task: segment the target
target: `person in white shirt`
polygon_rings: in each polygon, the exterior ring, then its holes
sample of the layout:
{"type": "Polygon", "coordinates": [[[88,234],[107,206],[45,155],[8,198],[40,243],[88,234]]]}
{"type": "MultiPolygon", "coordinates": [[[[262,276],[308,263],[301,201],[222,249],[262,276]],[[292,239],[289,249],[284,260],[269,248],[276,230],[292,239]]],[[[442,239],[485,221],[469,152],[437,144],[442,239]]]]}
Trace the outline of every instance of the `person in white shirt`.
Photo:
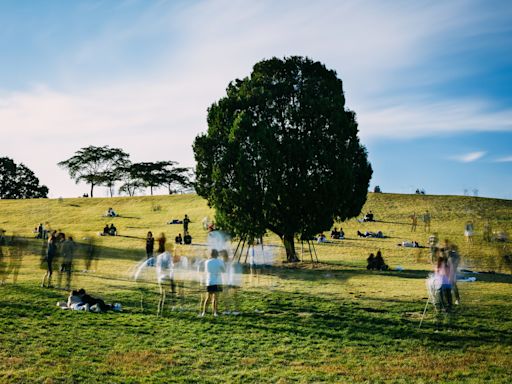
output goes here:
{"type": "Polygon", "coordinates": [[[151,263],[151,265],[156,265],[156,276],[159,287],[160,295],[159,303],[158,304],[157,315],[162,315],[165,304],[166,299],[167,283],[170,283],[171,293],[171,297],[173,301],[176,292],[175,288],[174,275],[174,271],[173,258],[170,252],[166,251],[156,256],[156,264],[151,263]]]}
{"type": "Polygon", "coordinates": [[[206,288],[207,294],[203,303],[201,317],[205,315],[207,306],[211,300],[212,305],[213,315],[217,317],[217,309],[218,305],[217,298],[217,293],[221,291],[222,277],[222,273],[225,272],[225,266],[223,261],[218,258],[218,252],[216,249],[212,249],[210,257],[205,263],[206,284],[206,288]]]}

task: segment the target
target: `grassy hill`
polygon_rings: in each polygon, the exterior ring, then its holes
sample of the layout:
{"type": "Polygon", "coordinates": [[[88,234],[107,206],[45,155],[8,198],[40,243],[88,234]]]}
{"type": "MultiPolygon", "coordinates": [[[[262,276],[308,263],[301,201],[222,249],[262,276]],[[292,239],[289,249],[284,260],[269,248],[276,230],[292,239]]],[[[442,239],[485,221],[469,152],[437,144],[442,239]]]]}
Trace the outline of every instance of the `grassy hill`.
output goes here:
{"type": "MultiPolygon", "coordinates": [[[[186,282],[176,311],[167,310],[162,317],[155,316],[159,289],[150,282],[137,283],[131,278],[137,263],[145,257],[144,239],[149,229],[156,235],[163,232],[170,241],[183,226],[165,224],[171,219],[189,215],[193,246],[173,246],[174,253],[192,258],[205,255],[206,232],[200,223],[205,215],[214,218],[205,201],[194,195],[113,198],[0,201],[0,228],[30,240],[14,285],[12,272],[0,289],[0,382],[107,382],[111,383],[224,382],[508,382],[512,371],[512,329],[510,296],[512,292],[510,268],[502,259],[503,244],[483,241],[482,232],[487,221],[494,230],[512,232],[512,201],[469,197],[378,194],[370,194],[363,212],[372,210],[378,222],[360,223],[355,219],[335,225],[344,229],[346,239],[315,245],[320,264],[283,265],[284,253],[276,237],[270,233],[263,242],[276,245],[276,264],[259,275],[247,273],[237,301],[242,315],[198,318],[198,308],[202,287],[186,282]],[[39,268],[41,241],[33,239],[34,226],[45,222],[82,242],[92,237],[98,250],[98,260],[92,271],[84,272],[83,259],[75,262],[74,287],[82,287],[109,302],[122,302],[124,312],[100,314],[59,310],[55,305],[58,300],[66,300],[66,291],[38,287],[44,271],[39,268]],[[467,274],[476,278],[476,282],[459,284],[463,302],[451,315],[436,321],[433,309],[429,306],[423,327],[417,328],[426,302],[425,278],[431,269],[428,249],[397,247],[404,239],[426,244],[430,232],[424,231],[421,216],[427,209],[432,217],[431,230],[459,245],[464,266],[475,271],[495,273],[467,274]],[[379,249],[392,270],[387,272],[370,272],[365,269],[367,255],[379,249]],[[101,237],[97,235],[107,222],[116,224],[120,237],[101,237]],[[476,225],[473,244],[464,241],[464,224],[470,220],[476,225]],[[385,239],[357,238],[356,231],[383,231],[385,239]],[[420,216],[416,232],[411,232],[410,217],[415,212],[420,216]],[[113,207],[121,216],[114,218],[101,217],[108,207],[113,207]]],[[[10,249],[3,247],[4,263],[9,263],[10,249]]],[[[302,259],[311,260],[307,252],[302,259]]]]}

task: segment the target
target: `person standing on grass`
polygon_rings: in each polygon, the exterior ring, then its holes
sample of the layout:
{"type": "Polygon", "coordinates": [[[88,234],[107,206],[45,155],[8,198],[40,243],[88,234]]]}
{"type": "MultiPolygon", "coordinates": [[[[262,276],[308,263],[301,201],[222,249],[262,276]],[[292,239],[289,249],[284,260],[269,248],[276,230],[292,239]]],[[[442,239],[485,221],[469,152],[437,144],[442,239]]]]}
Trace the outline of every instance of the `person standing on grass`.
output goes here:
{"type": "Polygon", "coordinates": [[[43,277],[42,284],[41,282],[41,287],[45,287],[45,282],[47,282],[47,287],[52,289],[51,280],[53,272],[53,261],[57,254],[57,240],[56,231],[53,231],[50,236],[48,240],[46,256],[45,258],[47,271],[43,277]]]}
{"type": "Polygon", "coordinates": [[[183,221],[183,229],[184,235],[185,237],[188,233],[188,231],[190,220],[187,214],[185,214],[183,221]]]}
{"type": "Polygon", "coordinates": [[[210,302],[212,303],[212,311],[214,316],[218,316],[217,311],[218,305],[217,294],[221,291],[222,277],[222,273],[225,272],[225,265],[223,261],[218,258],[218,251],[214,249],[211,252],[210,258],[206,261],[204,267],[206,275],[206,286],[207,294],[203,303],[201,317],[205,315],[207,307],[210,302]]]}
{"type": "Polygon", "coordinates": [[[424,226],[425,233],[426,232],[430,232],[431,216],[431,215],[427,209],[423,216],[424,226]]]}
{"type": "Polygon", "coordinates": [[[411,216],[411,232],[415,232],[416,231],[417,223],[417,216],[415,212],[411,216]]]}
{"type": "Polygon", "coordinates": [[[472,244],[473,242],[474,226],[472,221],[468,221],[465,225],[464,235],[467,243],[472,244]]]}
{"type": "Polygon", "coordinates": [[[153,236],[151,231],[150,230],[147,234],[146,241],[146,253],[147,259],[151,259],[149,258],[153,257],[154,249],[154,242],[155,240],[153,236]]]}
{"type": "Polygon", "coordinates": [[[161,254],[161,253],[165,252],[165,248],[166,240],[165,234],[162,232],[158,238],[157,240],[158,244],[157,254],[161,254]]]}

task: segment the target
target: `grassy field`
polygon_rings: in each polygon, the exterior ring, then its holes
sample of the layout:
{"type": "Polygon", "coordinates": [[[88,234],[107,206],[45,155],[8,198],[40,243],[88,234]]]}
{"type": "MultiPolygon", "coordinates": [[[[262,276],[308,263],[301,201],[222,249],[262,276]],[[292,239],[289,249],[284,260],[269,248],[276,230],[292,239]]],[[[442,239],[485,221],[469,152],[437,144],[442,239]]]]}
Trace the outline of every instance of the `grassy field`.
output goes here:
{"type": "MultiPolygon", "coordinates": [[[[246,274],[238,299],[241,315],[198,318],[201,287],[186,282],[183,295],[173,312],[169,306],[161,317],[157,316],[158,287],[150,282],[136,283],[131,277],[138,262],[145,257],[144,239],[149,229],[156,235],[162,232],[170,239],[183,230],[181,226],[165,224],[171,219],[189,215],[193,246],[174,246],[173,253],[191,258],[206,255],[206,233],[200,224],[204,216],[214,217],[205,201],[195,195],[113,198],[0,201],[0,228],[30,240],[22,259],[18,273],[11,272],[0,289],[0,383],[93,383],[246,382],[269,383],[356,382],[509,382],[512,375],[512,275],[508,265],[502,261],[503,244],[483,241],[482,233],[487,220],[494,230],[512,231],[512,201],[466,197],[380,194],[370,194],[363,212],[373,210],[377,223],[360,223],[354,219],[336,226],[342,226],[347,238],[316,245],[320,263],[312,265],[309,254],[299,254],[305,261],[293,266],[282,262],[284,254],[276,236],[270,235],[263,241],[276,245],[276,264],[257,275],[246,274]],[[64,290],[39,288],[43,271],[40,267],[41,241],[33,239],[33,228],[44,221],[84,243],[84,238],[94,239],[99,256],[91,271],[85,272],[82,258],[76,260],[73,287],[83,287],[108,302],[121,302],[123,312],[102,314],[60,310],[55,304],[68,296],[64,290]],[[461,304],[448,316],[437,319],[429,306],[422,328],[418,327],[426,301],[425,278],[432,269],[428,249],[401,248],[396,245],[406,239],[426,244],[429,235],[420,219],[416,232],[411,232],[411,213],[422,215],[427,209],[432,215],[431,230],[459,245],[464,268],[486,273],[466,274],[477,278],[475,282],[460,282],[461,304]],[[381,249],[391,271],[371,272],[366,270],[366,256],[381,249]],[[476,224],[473,244],[466,243],[463,236],[464,225],[470,219],[476,224]],[[107,222],[114,222],[121,236],[103,237],[97,236],[107,222]],[[363,239],[356,236],[356,231],[384,231],[385,239],[363,239]],[[101,215],[111,206],[122,216],[108,219],[101,215]]],[[[9,264],[11,249],[3,247],[3,262],[9,264]]]]}

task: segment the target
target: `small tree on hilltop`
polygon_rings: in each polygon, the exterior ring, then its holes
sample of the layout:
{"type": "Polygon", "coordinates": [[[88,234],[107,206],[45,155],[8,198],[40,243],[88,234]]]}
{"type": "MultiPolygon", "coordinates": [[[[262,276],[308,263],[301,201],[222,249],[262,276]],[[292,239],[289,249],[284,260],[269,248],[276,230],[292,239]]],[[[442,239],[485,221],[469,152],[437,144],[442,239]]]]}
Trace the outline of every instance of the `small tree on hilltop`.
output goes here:
{"type": "Polygon", "coordinates": [[[208,111],[208,133],[197,136],[193,146],[196,162],[196,192],[208,200],[209,205],[216,209],[216,219],[237,235],[260,236],[267,229],[277,234],[285,245],[288,261],[297,261],[294,242],[295,236],[308,237],[331,228],[335,220],[344,220],[358,215],[365,202],[372,172],[365,149],[359,142],[355,113],[346,109],[342,83],[334,71],[326,69],[323,64],[301,57],[292,57],[282,60],[275,58],[256,63],[250,77],[232,82],[227,89],[227,95],[211,106],[208,111]]]}
{"type": "Polygon", "coordinates": [[[90,196],[93,197],[93,190],[96,185],[104,185],[109,187],[112,197],[112,189],[114,182],[121,179],[123,170],[129,165],[129,155],[119,148],[111,148],[107,146],[100,147],[90,146],[79,150],[70,159],[57,163],[61,167],[67,169],[71,177],[77,183],[81,181],[91,185],[90,196]]]}
{"type": "Polygon", "coordinates": [[[39,185],[39,180],[31,170],[22,164],[17,164],[11,159],[7,157],[0,157],[0,199],[14,199],[37,198],[47,198],[48,192],[48,188],[44,185],[39,185]]]}
{"type": "Polygon", "coordinates": [[[190,183],[188,174],[189,170],[186,168],[174,168],[176,162],[170,161],[160,161],[156,162],[147,162],[135,163],[130,166],[129,171],[131,181],[150,188],[151,195],[153,195],[153,188],[163,186],[167,186],[169,190],[169,194],[171,194],[174,186],[178,186],[187,187],[190,183]]]}

